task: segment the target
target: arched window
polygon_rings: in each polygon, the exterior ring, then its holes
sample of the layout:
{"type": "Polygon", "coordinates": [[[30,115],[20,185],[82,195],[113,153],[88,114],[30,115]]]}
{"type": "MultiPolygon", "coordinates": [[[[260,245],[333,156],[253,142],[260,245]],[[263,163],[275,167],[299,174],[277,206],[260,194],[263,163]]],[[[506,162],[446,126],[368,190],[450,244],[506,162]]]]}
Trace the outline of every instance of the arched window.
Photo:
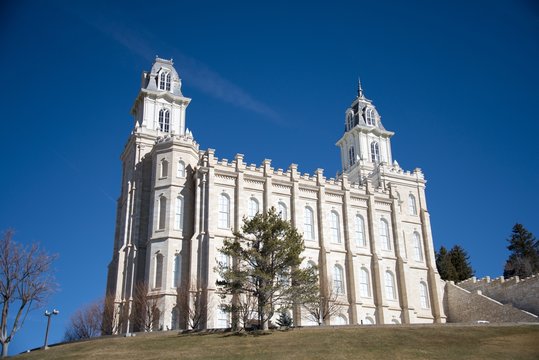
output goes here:
{"type": "Polygon", "coordinates": [[[171,312],[171,327],[170,325],[171,330],[175,330],[179,329],[179,311],[177,307],[174,307],[172,311],[171,312]]]}
{"type": "Polygon", "coordinates": [[[412,236],[412,239],[414,251],[414,260],[417,261],[422,262],[423,260],[423,252],[420,235],[416,232],[414,232],[412,236]]]}
{"type": "Polygon", "coordinates": [[[162,90],[170,91],[171,85],[171,76],[170,72],[163,71],[160,73],[159,82],[159,89],[162,90]]]}
{"type": "Polygon", "coordinates": [[[163,263],[163,259],[164,259],[163,255],[161,253],[157,253],[155,256],[155,265],[154,284],[154,288],[159,290],[162,286],[163,263]]]}
{"type": "Polygon", "coordinates": [[[390,271],[386,271],[385,274],[385,286],[386,298],[389,300],[396,300],[395,283],[394,276],[390,271]]]}
{"type": "Polygon", "coordinates": [[[167,200],[165,196],[160,196],[159,200],[158,221],[158,229],[161,230],[165,229],[166,221],[167,204],[167,200]]]}
{"type": "Polygon", "coordinates": [[[339,216],[337,212],[335,211],[331,211],[330,214],[330,222],[331,238],[333,243],[341,243],[340,230],[340,225],[339,216]]]}
{"type": "Polygon", "coordinates": [[[281,201],[279,201],[278,206],[278,211],[279,215],[282,220],[286,220],[288,219],[287,212],[287,207],[285,203],[281,201]]]}
{"type": "MultiPolygon", "coordinates": [[[[217,259],[216,258],[218,265],[218,269],[226,271],[230,266],[230,260],[229,256],[221,252],[219,252],[217,259]]],[[[224,280],[220,273],[218,273],[217,278],[218,282],[224,280]]]]}
{"type": "Polygon", "coordinates": [[[429,301],[428,290],[427,286],[425,282],[420,282],[420,299],[421,307],[425,309],[428,309],[429,307],[429,301]]]}
{"type": "Polygon", "coordinates": [[[369,272],[366,268],[362,267],[360,270],[360,296],[366,298],[371,297],[370,282],[370,277],[369,272]]]}
{"type": "Polygon", "coordinates": [[[400,324],[399,320],[395,318],[396,319],[392,319],[391,322],[393,324],[398,325],[400,324]]]}
{"type": "Polygon", "coordinates": [[[251,219],[259,212],[259,204],[257,200],[255,198],[251,197],[249,200],[248,213],[248,218],[251,219]]]}
{"type": "Polygon", "coordinates": [[[183,209],[184,205],[183,198],[179,196],[176,199],[175,215],[174,224],[174,228],[175,230],[179,230],[183,228],[183,209]]]}
{"type": "Polygon", "coordinates": [[[374,318],[372,318],[368,316],[366,318],[365,316],[364,324],[367,325],[374,325],[375,323],[373,319],[374,318]]]}
{"type": "Polygon", "coordinates": [[[216,316],[217,320],[216,325],[217,328],[226,328],[230,327],[229,314],[228,312],[223,309],[219,307],[216,312],[217,312],[216,316]]]}
{"type": "Polygon", "coordinates": [[[224,229],[229,229],[230,227],[230,199],[227,194],[223,193],[219,195],[219,210],[218,223],[218,227],[224,229]]]}
{"type": "Polygon", "coordinates": [[[314,215],[313,210],[309,207],[305,207],[304,231],[304,235],[306,240],[314,240],[314,215]]]}
{"type": "Polygon", "coordinates": [[[417,211],[416,202],[414,195],[410,194],[409,193],[408,202],[408,211],[410,215],[417,215],[417,211]]]}
{"type": "Polygon", "coordinates": [[[359,215],[356,215],[355,220],[355,236],[356,246],[361,247],[366,247],[366,242],[364,226],[364,222],[363,218],[359,215]]]}
{"type": "Polygon", "coordinates": [[[375,141],[374,140],[371,144],[371,161],[374,163],[379,163],[380,161],[380,155],[379,144],[375,141]]]}
{"type": "Polygon", "coordinates": [[[332,317],[331,322],[332,325],[347,325],[348,323],[348,322],[345,316],[341,314],[339,314],[332,317]]]}
{"type": "Polygon", "coordinates": [[[344,275],[343,270],[339,265],[335,265],[333,271],[333,290],[335,294],[343,294],[345,293],[344,282],[344,275]]]}
{"type": "Polygon", "coordinates": [[[380,243],[382,250],[391,250],[391,241],[389,231],[389,227],[387,221],[384,219],[380,219],[379,225],[379,229],[380,243]]]}
{"type": "Polygon", "coordinates": [[[168,175],[168,170],[169,164],[167,160],[166,159],[162,159],[161,162],[160,174],[160,178],[166,178],[168,175]]]}
{"type": "Polygon", "coordinates": [[[174,257],[173,266],[173,287],[180,287],[181,283],[181,256],[178,252],[174,257]]]}
{"type": "Polygon", "coordinates": [[[368,109],[366,119],[367,125],[371,125],[372,126],[376,125],[375,114],[374,110],[372,109],[368,109]]]}
{"type": "Polygon", "coordinates": [[[159,127],[160,131],[166,132],[168,133],[170,129],[170,114],[169,110],[163,109],[162,108],[159,112],[159,127]]]}
{"type": "Polygon", "coordinates": [[[352,145],[349,149],[349,165],[350,167],[354,165],[355,163],[355,150],[353,146],[352,145]]]}
{"type": "Polygon", "coordinates": [[[177,177],[181,177],[181,178],[185,177],[185,164],[184,162],[180,160],[178,163],[177,173],[177,177]]]}

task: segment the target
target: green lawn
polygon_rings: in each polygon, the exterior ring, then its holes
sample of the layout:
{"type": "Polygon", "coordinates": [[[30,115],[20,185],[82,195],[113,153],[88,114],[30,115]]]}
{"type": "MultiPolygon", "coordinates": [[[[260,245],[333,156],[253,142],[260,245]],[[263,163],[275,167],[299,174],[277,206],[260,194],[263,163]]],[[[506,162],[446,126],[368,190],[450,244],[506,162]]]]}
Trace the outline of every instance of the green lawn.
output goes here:
{"type": "Polygon", "coordinates": [[[429,325],[425,326],[328,327],[296,329],[285,331],[274,331],[266,335],[234,335],[230,333],[194,334],[179,335],[176,331],[142,334],[130,338],[114,337],[62,345],[17,356],[16,359],[91,359],[138,360],[145,359],[282,359],[415,359],[539,359],[539,325],[486,325],[476,326],[454,325],[429,325]]]}

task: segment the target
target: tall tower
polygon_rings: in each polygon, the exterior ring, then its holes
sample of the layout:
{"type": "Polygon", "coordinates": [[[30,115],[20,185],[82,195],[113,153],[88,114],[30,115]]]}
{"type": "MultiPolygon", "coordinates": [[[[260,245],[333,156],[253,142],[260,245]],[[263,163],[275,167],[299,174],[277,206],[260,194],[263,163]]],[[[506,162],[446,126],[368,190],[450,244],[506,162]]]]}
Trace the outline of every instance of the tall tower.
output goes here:
{"type": "Polygon", "coordinates": [[[381,118],[371,100],[367,99],[364,94],[360,81],[358,81],[358,91],[357,96],[345,113],[345,132],[341,138],[337,143],[341,151],[341,160],[343,172],[347,174],[350,182],[355,183],[362,183],[365,179],[373,176],[373,172],[380,163],[392,164],[391,144],[390,139],[394,133],[385,129],[381,121],[381,118]]]}
{"type": "Polygon", "coordinates": [[[117,204],[117,214],[113,257],[109,266],[107,286],[107,298],[114,303],[110,333],[126,332],[142,330],[143,324],[132,315],[137,292],[159,302],[159,308],[165,307],[165,303],[176,300],[177,295],[175,290],[182,282],[182,268],[188,266],[188,247],[188,243],[193,233],[193,223],[183,219],[191,219],[194,204],[193,173],[198,161],[198,145],[185,125],[185,111],[191,100],[183,96],[181,90],[181,80],[171,60],[156,58],[150,72],[143,72],[140,90],[131,111],[134,118],[134,128],[129,137],[121,157],[123,167],[122,188],[117,204]]]}

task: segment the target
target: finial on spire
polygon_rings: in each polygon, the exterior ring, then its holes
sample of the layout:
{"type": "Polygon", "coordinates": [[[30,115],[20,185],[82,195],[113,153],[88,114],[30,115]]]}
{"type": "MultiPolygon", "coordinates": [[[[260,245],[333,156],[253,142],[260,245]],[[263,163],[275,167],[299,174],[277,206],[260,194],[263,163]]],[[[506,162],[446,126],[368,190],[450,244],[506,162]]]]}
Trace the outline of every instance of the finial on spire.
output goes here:
{"type": "Polygon", "coordinates": [[[364,96],[362,87],[360,78],[358,75],[358,98],[363,98],[364,96]]]}

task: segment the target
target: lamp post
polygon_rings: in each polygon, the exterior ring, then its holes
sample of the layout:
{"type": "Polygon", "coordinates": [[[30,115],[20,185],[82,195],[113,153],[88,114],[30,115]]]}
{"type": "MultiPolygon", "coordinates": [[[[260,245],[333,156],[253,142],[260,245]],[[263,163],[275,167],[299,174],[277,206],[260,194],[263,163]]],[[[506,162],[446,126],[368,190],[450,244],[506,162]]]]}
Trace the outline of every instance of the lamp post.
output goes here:
{"type": "Polygon", "coordinates": [[[58,315],[59,313],[60,312],[56,309],[52,309],[54,310],[51,312],[47,310],[45,311],[44,315],[48,318],[47,320],[47,324],[45,337],[43,349],[47,349],[48,348],[47,344],[48,338],[48,334],[52,315],[58,315]]]}

